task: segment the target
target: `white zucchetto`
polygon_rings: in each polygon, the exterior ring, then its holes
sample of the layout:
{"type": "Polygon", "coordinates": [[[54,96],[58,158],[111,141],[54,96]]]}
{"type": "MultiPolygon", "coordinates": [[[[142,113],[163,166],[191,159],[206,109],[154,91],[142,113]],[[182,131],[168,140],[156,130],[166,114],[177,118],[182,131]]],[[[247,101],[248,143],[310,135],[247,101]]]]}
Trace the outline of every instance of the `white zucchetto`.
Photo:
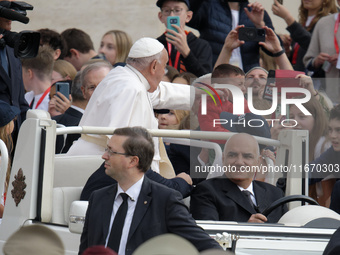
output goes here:
{"type": "Polygon", "coordinates": [[[139,58],[150,57],[159,53],[164,49],[164,46],[157,40],[152,38],[146,37],[145,37],[136,41],[132,46],[128,55],[129,58],[139,58]]]}

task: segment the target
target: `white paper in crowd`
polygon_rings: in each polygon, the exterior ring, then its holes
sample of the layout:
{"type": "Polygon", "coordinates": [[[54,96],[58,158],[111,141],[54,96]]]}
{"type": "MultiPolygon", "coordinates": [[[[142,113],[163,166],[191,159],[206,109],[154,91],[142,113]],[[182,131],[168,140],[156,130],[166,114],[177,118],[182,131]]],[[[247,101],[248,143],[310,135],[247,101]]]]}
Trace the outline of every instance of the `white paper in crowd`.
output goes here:
{"type": "Polygon", "coordinates": [[[338,69],[340,69],[340,52],[339,54],[336,67],[338,69]]]}

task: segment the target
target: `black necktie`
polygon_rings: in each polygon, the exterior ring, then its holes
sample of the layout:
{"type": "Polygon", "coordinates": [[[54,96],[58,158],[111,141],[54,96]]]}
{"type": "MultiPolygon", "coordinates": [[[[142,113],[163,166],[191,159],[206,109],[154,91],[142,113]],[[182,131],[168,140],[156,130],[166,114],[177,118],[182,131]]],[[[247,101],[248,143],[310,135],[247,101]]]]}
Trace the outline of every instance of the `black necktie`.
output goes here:
{"type": "Polygon", "coordinates": [[[108,243],[108,247],[109,247],[118,253],[119,251],[119,247],[123,228],[128,208],[128,202],[127,200],[129,196],[125,193],[120,193],[121,198],[122,196],[123,201],[116,213],[112,226],[110,235],[108,243]]]}
{"type": "Polygon", "coordinates": [[[243,190],[242,193],[247,199],[251,205],[255,210],[257,212],[259,212],[259,209],[258,208],[254,203],[251,198],[252,195],[250,191],[246,190],[243,190]]]}
{"type": "Polygon", "coordinates": [[[29,106],[30,109],[34,109],[33,108],[35,98],[34,96],[29,106]]]}

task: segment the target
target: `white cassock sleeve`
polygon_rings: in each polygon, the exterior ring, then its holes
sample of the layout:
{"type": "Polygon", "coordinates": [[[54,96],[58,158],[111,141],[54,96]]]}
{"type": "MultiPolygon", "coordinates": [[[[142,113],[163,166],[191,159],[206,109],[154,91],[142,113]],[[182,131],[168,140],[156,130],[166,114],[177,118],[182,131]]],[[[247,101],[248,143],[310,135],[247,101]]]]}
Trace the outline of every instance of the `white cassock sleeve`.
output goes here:
{"type": "Polygon", "coordinates": [[[149,96],[152,102],[153,108],[158,109],[167,109],[190,110],[195,98],[195,88],[192,86],[181,84],[172,83],[166,82],[161,82],[157,88],[153,93],[149,93],[149,96]]]}

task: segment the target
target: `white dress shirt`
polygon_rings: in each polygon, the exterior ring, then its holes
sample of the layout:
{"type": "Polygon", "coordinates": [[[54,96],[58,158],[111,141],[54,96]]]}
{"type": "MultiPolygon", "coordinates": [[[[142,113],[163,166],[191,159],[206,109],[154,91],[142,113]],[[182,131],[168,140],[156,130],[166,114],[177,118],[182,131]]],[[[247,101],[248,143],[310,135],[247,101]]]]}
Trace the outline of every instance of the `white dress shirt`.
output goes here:
{"type": "Polygon", "coordinates": [[[34,101],[33,104],[32,109],[39,109],[43,110],[48,111],[48,105],[50,100],[49,96],[49,93],[47,93],[40,104],[36,108],[37,104],[43,95],[45,93],[37,94],[39,95],[34,95],[34,92],[32,91],[25,93],[24,98],[25,96],[25,99],[28,103],[30,105],[34,97],[34,101]]]}

